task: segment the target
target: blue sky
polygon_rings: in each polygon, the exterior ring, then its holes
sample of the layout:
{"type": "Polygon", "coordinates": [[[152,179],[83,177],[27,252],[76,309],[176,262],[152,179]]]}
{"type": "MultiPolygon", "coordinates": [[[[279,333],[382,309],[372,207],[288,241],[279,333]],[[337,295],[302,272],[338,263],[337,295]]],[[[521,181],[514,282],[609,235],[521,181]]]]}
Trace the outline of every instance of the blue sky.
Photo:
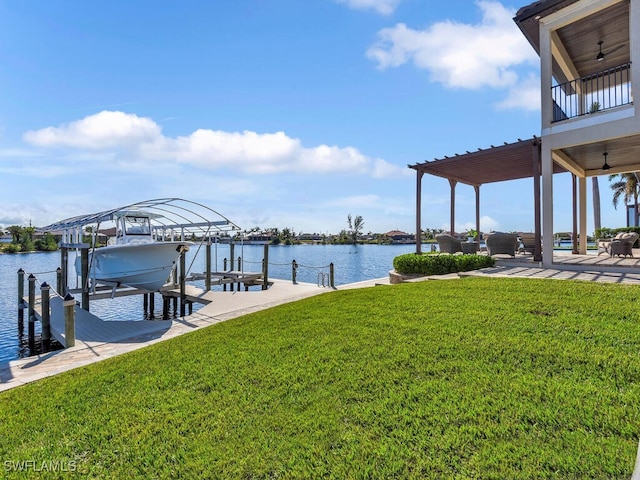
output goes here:
{"type": "MultiPolygon", "coordinates": [[[[355,0],[113,1],[105,2],[0,0],[0,225],[44,225],[63,218],[153,198],[178,197],[207,204],[244,228],[288,227],[297,232],[336,233],[347,227],[347,214],[363,216],[365,232],[415,231],[415,172],[406,165],[539,135],[539,60],[511,19],[518,8],[529,2],[474,0],[355,0]]],[[[482,230],[533,230],[532,180],[522,180],[481,187],[482,230]]],[[[446,180],[426,176],[423,185],[423,228],[449,228],[449,188],[446,180]]],[[[570,177],[556,178],[555,231],[571,229],[570,177]]],[[[457,186],[457,231],[475,224],[473,187],[457,186]]],[[[624,212],[612,210],[607,178],[600,178],[604,226],[623,226],[624,212]]]]}

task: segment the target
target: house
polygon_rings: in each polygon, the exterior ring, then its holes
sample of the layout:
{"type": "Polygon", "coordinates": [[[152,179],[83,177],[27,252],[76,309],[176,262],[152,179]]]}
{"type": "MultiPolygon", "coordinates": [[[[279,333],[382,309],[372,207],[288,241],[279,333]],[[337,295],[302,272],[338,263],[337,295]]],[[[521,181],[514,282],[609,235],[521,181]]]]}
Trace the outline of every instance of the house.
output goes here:
{"type": "Polygon", "coordinates": [[[409,234],[405,232],[396,230],[392,230],[383,234],[385,236],[391,239],[392,243],[402,244],[413,243],[415,242],[415,237],[413,234],[409,234]]]}
{"type": "MultiPolygon", "coordinates": [[[[577,223],[576,228],[580,241],[577,252],[586,254],[587,226],[587,181],[590,177],[640,171],[640,114],[633,101],[633,80],[640,78],[640,2],[624,0],[542,0],[521,8],[513,19],[540,57],[541,75],[541,132],[542,220],[543,244],[553,245],[553,188],[552,175],[557,164],[573,175],[577,223]]],[[[550,266],[553,261],[551,249],[544,249],[542,256],[543,265],[550,266]]]]}
{"type": "MultiPolygon", "coordinates": [[[[549,268],[553,263],[553,249],[541,245],[553,245],[553,174],[569,172],[573,180],[573,238],[580,239],[574,246],[574,253],[586,254],[588,205],[587,200],[587,180],[591,177],[640,171],[640,114],[633,103],[632,84],[634,78],[640,78],[640,2],[625,0],[540,0],[519,9],[513,20],[540,57],[541,83],[541,136],[445,158],[409,166],[417,172],[416,231],[421,232],[421,192],[423,175],[427,173],[448,179],[451,189],[451,233],[455,222],[455,188],[460,183],[474,186],[476,201],[476,230],[480,231],[480,188],[484,183],[533,178],[535,246],[533,259],[549,268]]],[[[416,242],[416,251],[420,252],[420,242],[416,242]]]]}

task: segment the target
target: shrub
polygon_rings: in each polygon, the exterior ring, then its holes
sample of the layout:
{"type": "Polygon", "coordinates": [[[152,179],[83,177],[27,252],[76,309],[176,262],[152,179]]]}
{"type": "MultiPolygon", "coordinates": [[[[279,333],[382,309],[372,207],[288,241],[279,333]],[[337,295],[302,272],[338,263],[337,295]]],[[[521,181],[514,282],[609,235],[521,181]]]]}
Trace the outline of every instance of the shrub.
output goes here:
{"type": "Polygon", "coordinates": [[[20,244],[14,243],[10,243],[12,244],[8,244],[3,247],[3,251],[6,253],[17,253],[21,251],[21,247],[20,244]]]}
{"type": "Polygon", "coordinates": [[[394,258],[393,264],[395,271],[401,274],[412,274],[439,275],[479,269],[487,267],[494,266],[495,261],[492,257],[484,255],[470,254],[455,255],[443,254],[434,255],[430,254],[417,254],[411,253],[398,256],[394,258]]]}

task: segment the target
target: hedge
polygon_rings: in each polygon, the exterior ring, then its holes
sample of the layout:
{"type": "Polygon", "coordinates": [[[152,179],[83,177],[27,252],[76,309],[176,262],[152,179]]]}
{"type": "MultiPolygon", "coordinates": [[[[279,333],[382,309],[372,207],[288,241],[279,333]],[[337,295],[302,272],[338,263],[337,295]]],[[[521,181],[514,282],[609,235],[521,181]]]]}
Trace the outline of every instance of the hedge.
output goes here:
{"type": "Polygon", "coordinates": [[[453,255],[449,254],[421,254],[409,253],[394,258],[393,263],[394,270],[398,273],[405,274],[440,275],[443,274],[474,270],[494,266],[495,262],[494,258],[486,255],[468,254],[453,255]]]}

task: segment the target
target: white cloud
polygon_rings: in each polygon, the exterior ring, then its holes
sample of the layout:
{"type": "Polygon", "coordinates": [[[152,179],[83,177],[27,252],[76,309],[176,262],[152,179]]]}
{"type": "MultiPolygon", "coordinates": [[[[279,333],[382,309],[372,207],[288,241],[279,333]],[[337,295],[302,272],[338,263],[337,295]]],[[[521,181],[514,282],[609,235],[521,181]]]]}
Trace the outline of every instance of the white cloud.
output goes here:
{"type": "Polygon", "coordinates": [[[117,111],[104,111],[58,127],[49,127],[39,130],[26,132],[22,137],[26,142],[43,147],[65,147],[93,149],[97,150],[114,147],[123,147],[156,138],[161,134],[160,127],[151,119],[117,111]]]}
{"type": "Polygon", "coordinates": [[[187,136],[173,138],[162,135],[160,126],[151,119],[121,112],[104,111],[61,126],[26,132],[23,137],[26,142],[45,148],[66,148],[91,151],[92,156],[99,154],[111,160],[131,165],[159,161],[177,162],[209,170],[224,169],[241,171],[250,174],[270,174],[282,172],[317,173],[342,173],[383,178],[406,175],[410,173],[406,168],[397,166],[378,158],[368,157],[353,147],[343,147],[324,145],[304,147],[299,139],[290,138],[284,132],[260,133],[250,131],[228,132],[205,129],[200,129],[187,136]]]}
{"type": "Polygon", "coordinates": [[[339,3],[346,4],[349,8],[361,10],[372,9],[383,15],[388,15],[394,12],[401,0],[335,0],[339,3]]]}
{"type": "Polygon", "coordinates": [[[479,0],[475,3],[482,12],[482,21],[476,25],[464,24],[448,20],[435,23],[425,30],[414,30],[401,23],[392,28],[387,28],[378,32],[379,41],[367,51],[367,56],[376,62],[380,69],[399,66],[411,61],[417,68],[429,71],[432,80],[451,88],[479,89],[483,87],[500,88],[511,87],[517,84],[519,77],[515,67],[523,64],[537,62],[537,56],[513,21],[514,12],[504,7],[501,3],[490,0],[479,0]]]}
{"type": "Polygon", "coordinates": [[[540,87],[540,78],[534,75],[530,75],[527,79],[518,84],[513,86],[509,91],[507,97],[497,104],[496,107],[501,110],[516,109],[522,109],[530,111],[539,111],[541,94],[540,87]]]}

